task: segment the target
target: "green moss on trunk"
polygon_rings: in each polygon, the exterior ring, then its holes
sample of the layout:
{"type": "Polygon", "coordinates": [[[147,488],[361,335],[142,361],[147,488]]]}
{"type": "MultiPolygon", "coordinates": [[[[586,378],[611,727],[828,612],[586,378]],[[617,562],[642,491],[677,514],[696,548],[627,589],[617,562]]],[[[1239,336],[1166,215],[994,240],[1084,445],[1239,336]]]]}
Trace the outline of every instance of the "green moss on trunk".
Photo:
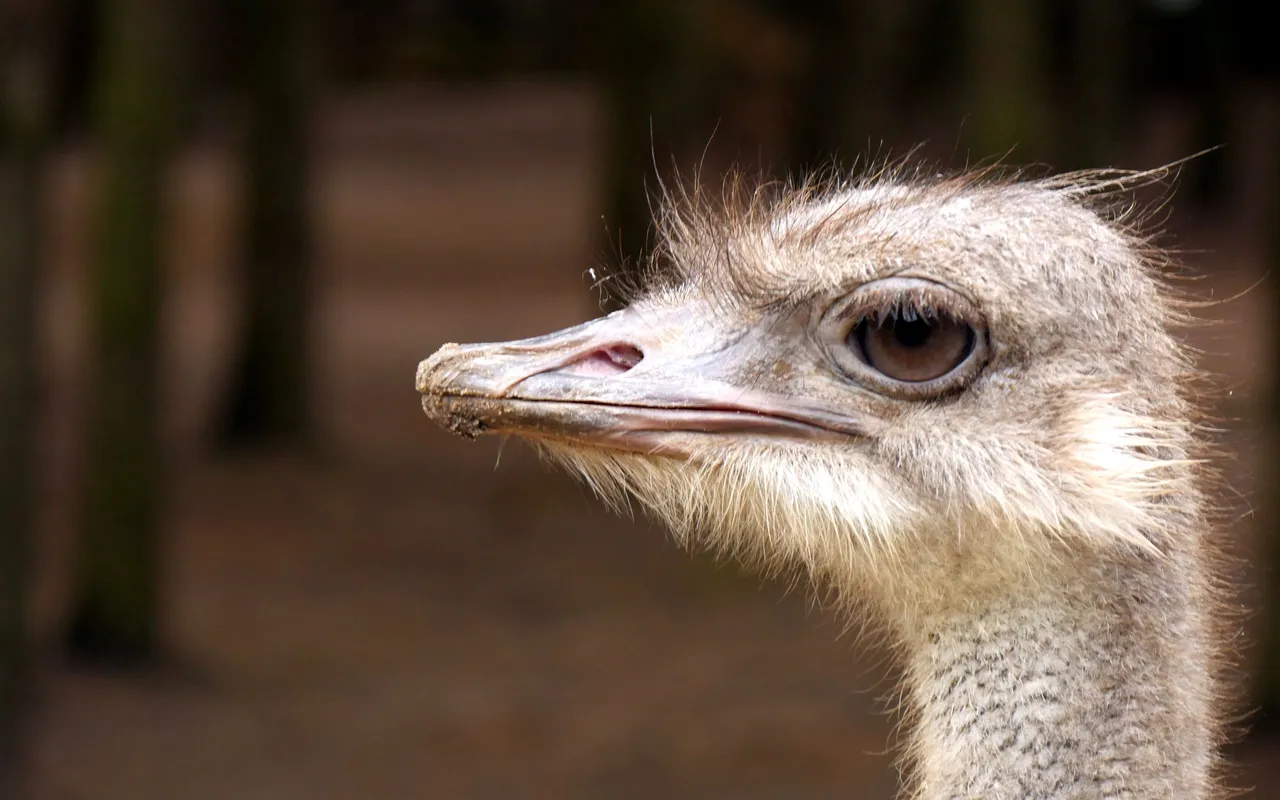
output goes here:
{"type": "Polygon", "coordinates": [[[242,150],[244,177],[241,277],[245,300],[238,356],[219,431],[223,443],[305,445],[312,435],[310,338],[312,295],[310,180],[312,111],[316,79],[316,65],[311,24],[312,5],[301,0],[265,3],[248,0],[237,5],[239,28],[245,43],[242,76],[247,123],[242,150]]]}
{"type": "Polygon", "coordinates": [[[87,437],[81,525],[81,549],[69,641],[73,652],[85,657],[133,660],[152,655],[158,634],[158,535],[161,513],[162,458],[159,438],[158,333],[163,219],[163,174],[172,141],[174,45],[171,29],[173,4],[164,0],[108,0],[103,5],[105,37],[95,109],[100,164],[93,216],[91,296],[91,360],[87,367],[87,437]]]}
{"type": "Polygon", "coordinates": [[[606,251],[617,256],[625,268],[633,267],[653,245],[652,217],[645,182],[647,175],[653,187],[655,169],[666,169],[670,159],[682,157],[690,115],[690,106],[706,89],[698,84],[708,57],[699,27],[702,4],[675,0],[625,0],[597,11],[602,35],[597,59],[607,125],[604,171],[606,251]]]}
{"type": "Polygon", "coordinates": [[[1070,146],[1074,152],[1064,153],[1076,168],[1095,168],[1115,165],[1116,158],[1120,155],[1118,145],[1124,125],[1128,46],[1129,4],[1113,0],[1084,0],[1077,8],[1078,26],[1074,41],[1074,54],[1076,85],[1076,135],[1062,146],[1070,146]]]}
{"type": "Polygon", "coordinates": [[[1051,153],[1044,91],[1040,5],[1019,0],[966,0],[964,28],[968,89],[965,112],[972,115],[966,126],[966,139],[970,144],[971,161],[984,161],[1014,151],[1011,160],[1022,162],[1045,160],[1051,153]]]}

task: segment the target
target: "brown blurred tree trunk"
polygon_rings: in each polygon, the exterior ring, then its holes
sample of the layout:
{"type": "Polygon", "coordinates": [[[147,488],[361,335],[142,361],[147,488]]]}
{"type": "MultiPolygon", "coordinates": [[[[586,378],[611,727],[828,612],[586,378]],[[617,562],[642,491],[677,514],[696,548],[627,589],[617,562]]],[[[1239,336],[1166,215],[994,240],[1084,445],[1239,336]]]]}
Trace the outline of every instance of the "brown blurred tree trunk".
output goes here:
{"type": "Polygon", "coordinates": [[[792,167],[801,174],[829,166],[849,168],[863,155],[873,158],[886,155],[882,144],[893,142],[898,132],[892,111],[898,94],[903,31],[911,4],[873,0],[808,0],[793,7],[799,16],[808,56],[797,93],[795,126],[789,155],[792,167]]]}
{"type": "Polygon", "coordinates": [[[1130,48],[1126,46],[1128,25],[1129,3],[1124,0],[1082,0],[1078,5],[1078,22],[1074,44],[1074,57],[1076,78],[1077,122],[1069,156],[1077,168],[1115,166],[1114,161],[1120,156],[1119,147],[1123,128],[1127,59],[1130,48]]]}
{"type": "Polygon", "coordinates": [[[1045,160],[1049,155],[1047,108],[1040,58],[1044,46],[1039,16],[1042,5],[1024,0],[964,0],[964,42],[968,88],[966,112],[972,115],[966,123],[971,162],[1004,156],[1016,148],[1009,160],[1021,162],[1045,160]]]}
{"type": "Polygon", "coordinates": [[[859,103],[859,78],[856,74],[855,24],[859,5],[869,5],[848,0],[807,0],[793,6],[794,12],[800,15],[799,21],[807,57],[796,94],[795,118],[789,156],[790,166],[801,175],[837,162],[849,164],[860,146],[854,121],[859,103]]]}
{"type": "Polygon", "coordinates": [[[311,183],[312,115],[317,79],[317,66],[313,35],[314,5],[303,0],[243,0],[235,5],[238,39],[244,44],[241,77],[248,122],[241,153],[243,172],[241,280],[244,293],[244,312],[237,358],[218,434],[224,444],[301,446],[307,444],[312,434],[311,310],[313,289],[310,187],[311,183]]]}
{"type": "Polygon", "coordinates": [[[43,15],[45,10],[37,6],[0,0],[0,795],[10,796],[25,701],[27,565],[35,486],[36,301],[38,264],[40,155],[46,116],[47,73],[51,62],[43,15]]]}
{"type": "Polygon", "coordinates": [[[1206,205],[1213,205],[1225,199],[1228,187],[1231,150],[1226,145],[1233,140],[1231,100],[1233,93],[1229,25],[1223,3],[1205,2],[1191,12],[1199,21],[1203,40],[1194,91],[1197,104],[1197,126],[1194,147],[1200,151],[1208,150],[1193,162],[1193,186],[1197,200],[1206,205]]]}
{"type": "Polygon", "coordinates": [[[103,38],[93,110],[99,150],[99,170],[92,222],[91,355],[88,365],[87,439],[80,551],[69,640],[73,653],[84,657],[133,660],[149,656],[155,647],[158,627],[158,530],[160,523],[163,472],[159,432],[158,373],[160,277],[163,227],[163,178],[173,138],[174,78],[178,44],[173,35],[175,4],[167,0],[104,0],[103,38]]]}
{"type": "Polygon", "coordinates": [[[605,162],[605,189],[607,244],[627,268],[634,265],[651,246],[651,217],[644,176],[652,176],[656,161],[663,165],[672,152],[659,144],[681,134],[681,107],[690,90],[680,72],[691,31],[690,5],[679,0],[623,0],[598,10],[605,30],[600,53],[600,75],[604,91],[607,131],[605,162]]]}

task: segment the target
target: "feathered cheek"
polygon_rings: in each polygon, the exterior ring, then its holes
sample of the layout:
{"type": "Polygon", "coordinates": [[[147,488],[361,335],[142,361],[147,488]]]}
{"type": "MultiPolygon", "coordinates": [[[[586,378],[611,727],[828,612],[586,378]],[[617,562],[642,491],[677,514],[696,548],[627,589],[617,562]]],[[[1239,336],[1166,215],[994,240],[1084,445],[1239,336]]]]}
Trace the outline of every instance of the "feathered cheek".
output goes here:
{"type": "Polygon", "coordinates": [[[883,487],[877,491],[905,511],[916,511],[927,522],[944,519],[954,525],[952,517],[960,508],[973,505],[986,506],[1001,504],[1001,483],[1014,476],[1005,455],[987,446],[977,437],[955,435],[937,429],[931,432],[917,432],[907,435],[888,434],[875,443],[876,465],[869,470],[874,476],[867,484],[883,487]]]}

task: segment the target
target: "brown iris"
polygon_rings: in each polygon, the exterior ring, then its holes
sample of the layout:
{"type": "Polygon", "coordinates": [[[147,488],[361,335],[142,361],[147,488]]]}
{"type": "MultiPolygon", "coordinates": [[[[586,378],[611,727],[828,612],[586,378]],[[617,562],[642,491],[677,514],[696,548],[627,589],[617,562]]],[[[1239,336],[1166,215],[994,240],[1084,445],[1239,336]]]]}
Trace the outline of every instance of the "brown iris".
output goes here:
{"type": "Polygon", "coordinates": [[[976,335],[970,326],[945,314],[933,314],[909,306],[885,312],[882,316],[863,319],[850,333],[851,343],[866,364],[890,379],[905,382],[924,382],[942,377],[962,363],[973,350],[976,335]]]}

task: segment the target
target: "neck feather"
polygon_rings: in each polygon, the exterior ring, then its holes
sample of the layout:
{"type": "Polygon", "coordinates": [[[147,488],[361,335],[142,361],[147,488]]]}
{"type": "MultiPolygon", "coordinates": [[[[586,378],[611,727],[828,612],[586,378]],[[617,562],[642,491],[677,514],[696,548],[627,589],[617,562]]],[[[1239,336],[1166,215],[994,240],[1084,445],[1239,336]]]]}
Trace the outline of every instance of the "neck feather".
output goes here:
{"type": "Polygon", "coordinates": [[[1209,796],[1215,746],[1205,620],[1198,615],[1198,576],[1185,565],[1159,564],[1095,566],[1052,584],[1002,589],[935,612],[913,613],[908,636],[907,690],[917,721],[911,748],[917,775],[917,798],[943,798],[1203,798],[1209,796]]]}

